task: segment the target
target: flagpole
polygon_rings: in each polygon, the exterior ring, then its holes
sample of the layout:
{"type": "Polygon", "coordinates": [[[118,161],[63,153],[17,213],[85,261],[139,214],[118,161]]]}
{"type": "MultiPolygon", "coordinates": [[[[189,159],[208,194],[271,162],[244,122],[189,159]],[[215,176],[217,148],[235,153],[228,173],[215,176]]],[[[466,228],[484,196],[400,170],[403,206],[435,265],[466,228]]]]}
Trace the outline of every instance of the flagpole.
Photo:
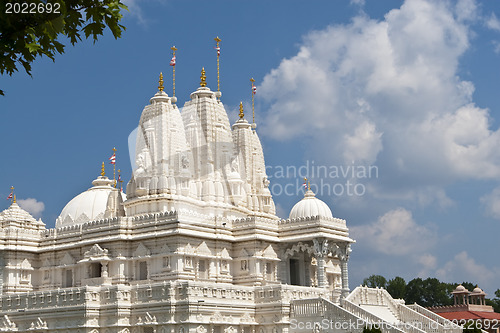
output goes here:
{"type": "Polygon", "coordinates": [[[219,44],[221,41],[221,39],[217,36],[214,40],[216,41],[217,57],[217,87],[219,88],[216,90],[220,92],[220,64],[219,60],[220,56],[220,48],[219,44]]]}
{"type": "Polygon", "coordinates": [[[255,80],[252,78],[250,79],[251,85],[252,92],[251,90],[252,98],[252,106],[253,120],[253,124],[252,124],[254,128],[256,127],[255,118],[254,98],[255,93],[254,92],[254,84],[255,80]]]}
{"type": "Polygon", "coordinates": [[[173,52],[173,57],[172,59],[174,60],[173,65],[171,60],[171,62],[173,69],[173,97],[175,97],[175,68],[176,64],[175,60],[175,54],[177,50],[178,49],[174,46],[170,48],[173,52]]]}
{"type": "Polygon", "coordinates": [[[9,196],[10,200],[11,198],[11,203],[16,203],[16,198],[14,194],[13,195],[14,191],[14,186],[11,186],[11,192],[9,196]]]}
{"type": "Polygon", "coordinates": [[[113,165],[113,177],[114,187],[116,188],[117,183],[116,182],[116,153],[117,149],[115,147],[111,150],[113,151],[113,156],[115,156],[115,159],[113,165]]]}
{"type": "Polygon", "coordinates": [[[118,169],[118,178],[120,185],[120,191],[122,192],[123,190],[122,185],[123,181],[121,179],[121,171],[122,170],[118,169]]]}

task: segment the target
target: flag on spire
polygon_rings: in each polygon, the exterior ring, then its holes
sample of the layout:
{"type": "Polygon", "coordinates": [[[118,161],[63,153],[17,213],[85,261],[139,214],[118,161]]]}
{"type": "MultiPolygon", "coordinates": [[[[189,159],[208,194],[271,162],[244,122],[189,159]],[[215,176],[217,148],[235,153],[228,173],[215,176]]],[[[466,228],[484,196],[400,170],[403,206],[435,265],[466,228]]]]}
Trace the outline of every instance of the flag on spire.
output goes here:
{"type": "Polygon", "coordinates": [[[11,186],[11,192],[7,198],[6,199],[8,200],[13,198],[13,194],[14,188],[15,187],[11,186]]]}
{"type": "Polygon", "coordinates": [[[115,165],[116,163],[116,156],[114,152],[113,155],[108,159],[110,160],[110,164],[111,164],[115,165]]]}
{"type": "Polygon", "coordinates": [[[257,90],[256,86],[252,84],[252,91],[254,95],[256,94],[257,90]]]}
{"type": "Polygon", "coordinates": [[[176,57],[174,54],[170,62],[170,66],[175,66],[176,64],[176,57]]]}
{"type": "Polygon", "coordinates": [[[307,182],[307,178],[304,178],[304,184],[303,182],[302,187],[304,187],[306,190],[308,187],[307,182]]]}
{"type": "Polygon", "coordinates": [[[217,55],[220,56],[220,47],[216,46],[218,47],[215,47],[213,48],[217,50],[217,55]]]}

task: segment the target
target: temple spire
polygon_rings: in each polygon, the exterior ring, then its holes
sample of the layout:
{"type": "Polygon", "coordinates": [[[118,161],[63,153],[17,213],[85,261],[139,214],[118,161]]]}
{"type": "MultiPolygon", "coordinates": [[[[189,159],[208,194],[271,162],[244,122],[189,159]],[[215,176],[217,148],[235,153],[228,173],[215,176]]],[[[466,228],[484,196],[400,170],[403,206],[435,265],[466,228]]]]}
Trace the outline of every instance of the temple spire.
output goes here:
{"type": "Polygon", "coordinates": [[[206,87],[206,75],[204,67],[203,67],[201,71],[201,73],[200,80],[201,78],[200,86],[202,87],[206,87]]]}
{"type": "Polygon", "coordinates": [[[101,171],[101,176],[104,177],[105,175],[105,166],[104,162],[102,162],[101,171]]]}
{"type": "Polygon", "coordinates": [[[239,118],[242,119],[244,118],[244,112],[242,103],[240,100],[239,111],[239,118]]]}

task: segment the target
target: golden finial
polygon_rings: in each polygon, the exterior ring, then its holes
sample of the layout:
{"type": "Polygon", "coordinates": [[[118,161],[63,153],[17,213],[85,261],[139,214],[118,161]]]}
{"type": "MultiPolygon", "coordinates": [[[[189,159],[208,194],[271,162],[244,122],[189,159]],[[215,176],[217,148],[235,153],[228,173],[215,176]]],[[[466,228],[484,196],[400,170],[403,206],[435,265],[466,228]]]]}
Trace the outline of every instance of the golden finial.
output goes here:
{"type": "Polygon", "coordinates": [[[201,78],[200,86],[202,87],[206,87],[206,77],[204,68],[203,66],[201,73],[200,80],[201,78]]]}
{"type": "Polygon", "coordinates": [[[16,203],[16,196],[14,193],[13,198],[13,203],[16,203]]]}
{"type": "Polygon", "coordinates": [[[242,102],[240,102],[239,109],[239,115],[240,119],[243,119],[244,118],[244,114],[242,102]]]}
{"type": "Polygon", "coordinates": [[[159,78],[159,84],[158,89],[161,93],[164,89],[164,84],[162,72],[161,71],[159,78]]]}
{"type": "Polygon", "coordinates": [[[101,171],[101,176],[104,177],[105,175],[105,166],[104,162],[102,162],[101,171]]]}

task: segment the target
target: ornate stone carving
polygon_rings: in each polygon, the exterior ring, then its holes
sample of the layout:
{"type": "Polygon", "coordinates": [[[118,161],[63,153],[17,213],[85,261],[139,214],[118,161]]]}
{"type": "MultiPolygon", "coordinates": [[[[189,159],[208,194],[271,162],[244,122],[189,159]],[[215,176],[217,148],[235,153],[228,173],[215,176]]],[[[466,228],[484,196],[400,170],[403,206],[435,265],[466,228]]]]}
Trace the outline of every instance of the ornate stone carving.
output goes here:
{"type": "Polygon", "coordinates": [[[43,321],[39,316],[36,321],[31,323],[29,330],[33,330],[48,329],[46,321],[43,321]]]}
{"type": "Polygon", "coordinates": [[[137,247],[133,254],[134,257],[143,257],[150,256],[151,253],[149,249],[141,242],[137,247]]]}
{"type": "Polygon", "coordinates": [[[322,257],[327,256],[329,251],[328,244],[328,239],[319,239],[315,238],[314,240],[313,238],[314,254],[317,257],[321,256],[322,257]]]}
{"type": "Polygon", "coordinates": [[[94,244],[89,250],[84,253],[84,258],[91,259],[93,259],[103,257],[107,257],[109,251],[106,249],[101,248],[98,244],[94,244]]]}
{"type": "Polygon", "coordinates": [[[11,321],[7,315],[4,315],[0,325],[0,331],[17,331],[17,327],[15,323],[11,321]]]}
{"type": "Polygon", "coordinates": [[[293,245],[292,247],[287,249],[284,254],[285,258],[283,259],[286,259],[292,256],[296,253],[301,251],[304,252],[311,254],[314,252],[314,248],[308,245],[301,242],[297,242],[299,243],[293,245]]]}

